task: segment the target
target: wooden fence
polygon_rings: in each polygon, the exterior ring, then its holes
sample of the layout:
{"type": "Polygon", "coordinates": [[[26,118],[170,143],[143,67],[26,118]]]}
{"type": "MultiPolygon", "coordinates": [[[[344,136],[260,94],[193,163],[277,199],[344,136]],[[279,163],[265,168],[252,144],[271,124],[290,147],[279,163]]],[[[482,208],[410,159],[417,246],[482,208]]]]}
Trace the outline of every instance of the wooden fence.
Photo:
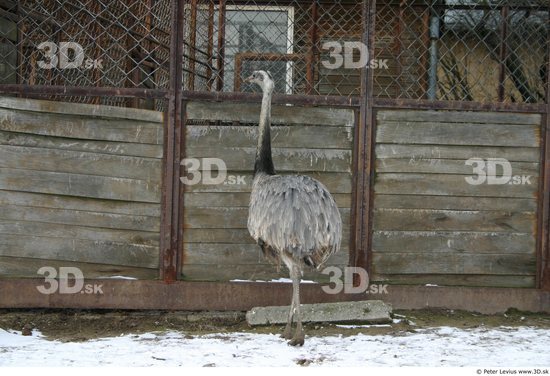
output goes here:
{"type": "MultiPolygon", "coordinates": [[[[540,148],[541,116],[537,114],[449,111],[382,110],[377,113],[376,156],[376,169],[372,263],[375,278],[398,283],[522,287],[534,287],[536,270],[536,246],[540,148]],[[471,158],[499,158],[509,161],[513,176],[530,176],[525,182],[511,180],[506,184],[469,184],[465,178],[478,179],[472,166],[465,162],[471,158]]],[[[503,174],[503,170],[497,169],[497,178],[503,174]]]]}
{"type": "Polygon", "coordinates": [[[86,278],[113,277],[156,278],[158,274],[162,159],[163,155],[163,114],[154,111],[0,97],[0,278],[38,277],[37,270],[41,267],[77,266],[82,270],[86,278]]]}

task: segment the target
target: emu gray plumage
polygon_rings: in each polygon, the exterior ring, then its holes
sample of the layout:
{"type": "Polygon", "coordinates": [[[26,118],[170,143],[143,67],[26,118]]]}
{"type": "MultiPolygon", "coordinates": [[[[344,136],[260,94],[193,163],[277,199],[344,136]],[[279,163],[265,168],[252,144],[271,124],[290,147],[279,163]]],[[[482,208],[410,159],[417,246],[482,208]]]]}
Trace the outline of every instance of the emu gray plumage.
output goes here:
{"type": "Polygon", "coordinates": [[[304,345],[304,336],[301,319],[299,296],[299,285],[304,267],[318,268],[334,253],[340,249],[342,224],[339,211],[333,198],[324,185],[311,177],[300,175],[276,175],[272,160],[270,128],[271,118],[271,98],[274,85],[270,73],[263,71],[256,71],[245,81],[257,83],[262,89],[263,95],[259,126],[259,133],[254,172],[254,177],[250,202],[248,222],[248,229],[252,237],[256,240],[265,256],[278,265],[282,262],[288,267],[293,284],[293,294],[291,306],[283,337],[289,339],[291,345],[304,345]],[[291,325],[294,314],[296,318],[296,332],[291,337],[291,325]]]}

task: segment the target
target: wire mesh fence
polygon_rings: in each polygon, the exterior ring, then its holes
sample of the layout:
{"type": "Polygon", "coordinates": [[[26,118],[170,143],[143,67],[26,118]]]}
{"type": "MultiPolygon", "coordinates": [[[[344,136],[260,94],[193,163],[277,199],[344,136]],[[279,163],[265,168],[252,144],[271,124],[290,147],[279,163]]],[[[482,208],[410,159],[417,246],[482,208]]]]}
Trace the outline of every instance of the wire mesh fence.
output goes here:
{"type": "MultiPolygon", "coordinates": [[[[488,102],[542,103],[546,101],[550,31],[550,4],[545,0],[377,0],[373,47],[369,50],[362,43],[363,30],[368,27],[362,17],[364,0],[246,0],[179,0],[184,16],[180,26],[184,31],[182,76],[184,90],[201,91],[248,92],[254,89],[242,80],[256,69],[269,70],[276,81],[275,92],[281,94],[360,96],[362,67],[373,69],[375,98],[422,99],[488,102]]],[[[172,0],[109,1],[105,0],[0,0],[0,84],[41,85],[62,85],[68,87],[102,87],[158,89],[169,90],[170,66],[176,56],[170,49],[172,31],[172,0]]],[[[90,97],[74,96],[67,100],[163,110],[162,101],[115,97],[90,97]]]]}

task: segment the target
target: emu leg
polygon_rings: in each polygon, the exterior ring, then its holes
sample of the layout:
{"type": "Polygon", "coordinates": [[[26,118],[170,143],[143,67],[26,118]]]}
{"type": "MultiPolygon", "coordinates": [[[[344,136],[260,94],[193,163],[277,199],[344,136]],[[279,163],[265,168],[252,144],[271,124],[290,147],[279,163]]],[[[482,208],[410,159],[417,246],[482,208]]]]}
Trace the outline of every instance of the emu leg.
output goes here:
{"type": "Polygon", "coordinates": [[[292,298],[292,300],[288,316],[287,323],[284,330],[283,334],[281,336],[282,338],[290,340],[292,337],[292,332],[291,334],[292,328],[292,323],[294,312],[294,298],[292,298]]]}
{"type": "Polygon", "coordinates": [[[305,337],[304,332],[302,326],[302,320],[300,306],[299,289],[301,277],[300,268],[296,265],[294,265],[290,273],[293,285],[293,294],[292,305],[294,313],[296,317],[296,327],[293,338],[289,341],[289,345],[294,346],[303,346],[305,337]]]}

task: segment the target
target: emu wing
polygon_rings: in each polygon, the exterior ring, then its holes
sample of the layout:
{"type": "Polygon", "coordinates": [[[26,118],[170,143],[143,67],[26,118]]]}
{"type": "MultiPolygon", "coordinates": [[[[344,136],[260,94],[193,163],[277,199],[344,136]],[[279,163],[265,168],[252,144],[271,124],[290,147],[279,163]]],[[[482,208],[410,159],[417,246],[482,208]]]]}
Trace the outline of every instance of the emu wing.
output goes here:
{"type": "Polygon", "coordinates": [[[254,180],[249,211],[248,228],[251,235],[258,243],[267,245],[278,253],[285,252],[295,259],[304,261],[308,265],[317,267],[324,263],[330,255],[338,251],[340,246],[342,225],[339,211],[333,198],[324,185],[314,179],[307,176],[295,175],[268,175],[260,174],[254,180]]]}

